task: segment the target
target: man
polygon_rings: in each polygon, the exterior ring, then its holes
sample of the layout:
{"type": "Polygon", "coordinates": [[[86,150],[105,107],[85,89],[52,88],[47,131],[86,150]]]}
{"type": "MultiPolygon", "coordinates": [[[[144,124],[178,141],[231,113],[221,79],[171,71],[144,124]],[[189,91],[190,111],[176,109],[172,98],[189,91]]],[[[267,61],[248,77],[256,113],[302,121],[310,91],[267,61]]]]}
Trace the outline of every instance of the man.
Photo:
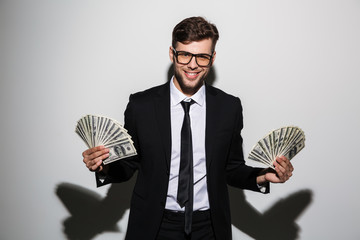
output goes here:
{"type": "Polygon", "coordinates": [[[215,47],[219,36],[216,26],[199,17],[192,17],[184,20],[174,27],[172,45],[169,50],[169,55],[174,67],[174,76],[168,83],[131,95],[125,114],[125,127],[133,139],[138,155],[103,166],[102,161],[108,157],[109,150],[101,146],[86,150],[83,154],[83,161],[90,170],[96,172],[98,186],[129,180],[137,170],[137,178],[132,197],[126,239],[138,240],[143,239],[213,239],[222,240],[231,239],[231,222],[227,184],[240,188],[261,192],[269,192],[269,182],[278,183],[287,181],[292,174],[293,168],[288,159],[280,156],[274,164],[275,171],[246,166],[243,156],[241,132],[242,126],[242,108],[239,98],[231,96],[218,89],[206,84],[205,80],[216,57],[215,47]],[[192,170],[187,171],[186,165],[192,170]]]}

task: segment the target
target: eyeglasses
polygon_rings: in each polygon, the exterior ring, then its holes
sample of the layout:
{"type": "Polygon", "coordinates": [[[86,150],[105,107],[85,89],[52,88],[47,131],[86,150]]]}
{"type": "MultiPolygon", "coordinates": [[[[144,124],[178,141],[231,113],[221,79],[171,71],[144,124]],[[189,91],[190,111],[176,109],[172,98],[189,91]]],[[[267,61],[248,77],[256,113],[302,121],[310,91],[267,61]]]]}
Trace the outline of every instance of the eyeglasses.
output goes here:
{"type": "Polygon", "coordinates": [[[174,48],[173,50],[177,63],[185,65],[190,63],[193,57],[195,57],[195,60],[198,66],[203,67],[208,67],[210,66],[212,62],[213,54],[212,55],[206,54],[194,54],[184,51],[176,51],[174,48]]]}

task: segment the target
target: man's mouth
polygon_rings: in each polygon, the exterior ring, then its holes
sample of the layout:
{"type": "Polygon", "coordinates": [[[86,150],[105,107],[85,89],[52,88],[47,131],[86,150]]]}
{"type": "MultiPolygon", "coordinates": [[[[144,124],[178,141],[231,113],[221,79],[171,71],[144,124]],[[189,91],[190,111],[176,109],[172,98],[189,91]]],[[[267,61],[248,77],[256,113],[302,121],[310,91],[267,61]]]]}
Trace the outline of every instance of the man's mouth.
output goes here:
{"type": "Polygon", "coordinates": [[[185,76],[186,74],[187,78],[192,79],[198,78],[197,77],[199,74],[199,72],[189,72],[185,71],[185,76]]]}

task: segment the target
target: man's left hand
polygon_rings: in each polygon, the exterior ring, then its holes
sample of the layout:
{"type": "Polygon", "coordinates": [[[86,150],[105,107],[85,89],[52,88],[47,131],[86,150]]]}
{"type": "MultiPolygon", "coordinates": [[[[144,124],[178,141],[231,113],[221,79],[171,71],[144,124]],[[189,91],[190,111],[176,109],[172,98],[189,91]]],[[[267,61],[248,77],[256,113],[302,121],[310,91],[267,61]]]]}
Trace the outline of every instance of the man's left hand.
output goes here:
{"type": "Polygon", "coordinates": [[[290,161],[284,156],[279,156],[274,163],[275,171],[272,168],[264,169],[257,178],[257,182],[259,185],[263,184],[267,182],[278,183],[283,183],[287,181],[292,175],[292,173],[294,169],[290,161]]]}

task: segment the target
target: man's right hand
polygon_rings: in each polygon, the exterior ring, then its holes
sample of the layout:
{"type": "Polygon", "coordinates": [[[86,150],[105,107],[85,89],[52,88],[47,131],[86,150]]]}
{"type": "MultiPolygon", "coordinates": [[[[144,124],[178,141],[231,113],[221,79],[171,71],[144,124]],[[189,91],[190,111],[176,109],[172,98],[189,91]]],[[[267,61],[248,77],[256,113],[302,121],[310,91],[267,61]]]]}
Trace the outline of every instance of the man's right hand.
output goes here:
{"type": "Polygon", "coordinates": [[[105,146],[96,146],[98,147],[91,148],[87,150],[82,153],[83,159],[83,161],[88,169],[91,171],[95,172],[99,172],[105,170],[105,168],[103,164],[103,160],[109,157],[109,149],[104,147],[105,146]]]}

